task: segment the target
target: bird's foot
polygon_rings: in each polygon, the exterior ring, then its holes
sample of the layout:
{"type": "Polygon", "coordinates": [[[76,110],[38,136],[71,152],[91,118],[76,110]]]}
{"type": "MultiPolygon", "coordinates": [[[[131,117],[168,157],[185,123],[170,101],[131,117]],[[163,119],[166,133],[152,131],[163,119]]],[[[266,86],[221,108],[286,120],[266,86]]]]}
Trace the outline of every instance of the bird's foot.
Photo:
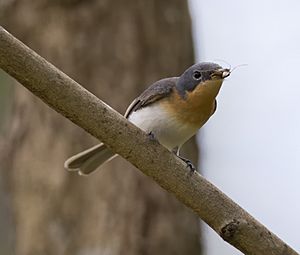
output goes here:
{"type": "Polygon", "coordinates": [[[149,136],[150,141],[155,142],[157,142],[158,141],[155,136],[153,132],[151,130],[148,134],[148,138],[149,136]]]}
{"type": "Polygon", "coordinates": [[[195,172],[196,170],[195,166],[193,164],[190,160],[179,155],[176,155],[176,156],[186,163],[188,168],[190,169],[190,172],[191,174],[195,172]]]}

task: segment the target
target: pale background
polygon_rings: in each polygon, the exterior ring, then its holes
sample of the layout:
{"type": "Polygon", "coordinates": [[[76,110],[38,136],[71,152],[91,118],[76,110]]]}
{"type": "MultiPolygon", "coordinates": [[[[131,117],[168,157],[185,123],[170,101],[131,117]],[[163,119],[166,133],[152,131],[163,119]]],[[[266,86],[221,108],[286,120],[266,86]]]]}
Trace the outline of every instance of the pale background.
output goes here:
{"type": "MultiPolygon", "coordinates": [[[[230,78],[226,81],[218,98],[218,109],[216,113],[198,135],[201,146],[201,168],[205,176],[260,221],[295,249],[300,252],[300,170],[300,109],[299,105],[300,95],[300,19],[300,1],[295,0],[279,1],[264,0],[238,1],[229,0],[225,1],[212,0],[208,1],[190,0],[190,7],[194,25],[194,31],[195,47],[198,61],[217,61],[224,66],[227,65],[219,59],[228,61],[232,66],[245,63],[249,66],[237,68],[230,78]]],[[[241,253],[221,240],[213,231],[205,227],[204,234],[206,242],[206,255],[229,255],[241,253]]]]}

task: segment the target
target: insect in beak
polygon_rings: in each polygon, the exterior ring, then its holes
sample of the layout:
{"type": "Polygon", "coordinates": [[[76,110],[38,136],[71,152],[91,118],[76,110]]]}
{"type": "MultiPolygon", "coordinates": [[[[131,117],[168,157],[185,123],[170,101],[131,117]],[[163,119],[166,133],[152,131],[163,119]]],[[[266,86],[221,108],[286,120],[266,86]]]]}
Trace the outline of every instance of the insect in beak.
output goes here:
{"type": "Polygon", "coordinates": [[[223,79],[229,76],[231,73],[230,69],[224,68],[226,69],[219,69],[215,71],[211,74],[211,78],[214,79],[223,79]]]}
{"type": "Polygon", "coordinates": [[[231,71],[228,69],[223,69],[222,76],[223,79],[227,77],[231,74],[231,71]]]}

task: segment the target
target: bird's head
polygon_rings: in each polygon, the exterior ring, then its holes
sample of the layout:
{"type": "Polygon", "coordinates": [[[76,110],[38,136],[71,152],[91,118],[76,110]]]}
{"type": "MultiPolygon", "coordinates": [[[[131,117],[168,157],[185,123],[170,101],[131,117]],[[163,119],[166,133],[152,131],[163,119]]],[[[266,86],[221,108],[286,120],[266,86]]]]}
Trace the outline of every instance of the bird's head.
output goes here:
{"type": "Polygon", "coordinates": [[[188,94],[197,91],[197,94],[200,93],[204,95],[210,95],[214,97],[217,95],[224,79],[229,76],[231,72],[230,69],[223,68],[219,65],[215,63],[206,62],[202,62],[194,65],[190,67],[180,76],[178,81],[176,87],[181,97],[185,98],[188,94]]]}

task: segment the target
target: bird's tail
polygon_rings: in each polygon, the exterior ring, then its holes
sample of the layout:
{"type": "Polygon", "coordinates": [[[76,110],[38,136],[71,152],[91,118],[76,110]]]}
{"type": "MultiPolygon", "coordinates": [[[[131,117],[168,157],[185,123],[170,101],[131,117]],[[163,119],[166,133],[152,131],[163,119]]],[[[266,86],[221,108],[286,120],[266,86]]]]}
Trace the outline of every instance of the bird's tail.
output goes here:
{"type": "Polygon", "coordinates": [[[102,143],[73,156],[67,160],[65,161],[64,166],[67,170],[72,171],[78,171],[80,175],[87,175],[91,173],[96,170],[99,166],[108,161],[114,158],[117,154],[114,153],[110,150],[102,143]]]}

